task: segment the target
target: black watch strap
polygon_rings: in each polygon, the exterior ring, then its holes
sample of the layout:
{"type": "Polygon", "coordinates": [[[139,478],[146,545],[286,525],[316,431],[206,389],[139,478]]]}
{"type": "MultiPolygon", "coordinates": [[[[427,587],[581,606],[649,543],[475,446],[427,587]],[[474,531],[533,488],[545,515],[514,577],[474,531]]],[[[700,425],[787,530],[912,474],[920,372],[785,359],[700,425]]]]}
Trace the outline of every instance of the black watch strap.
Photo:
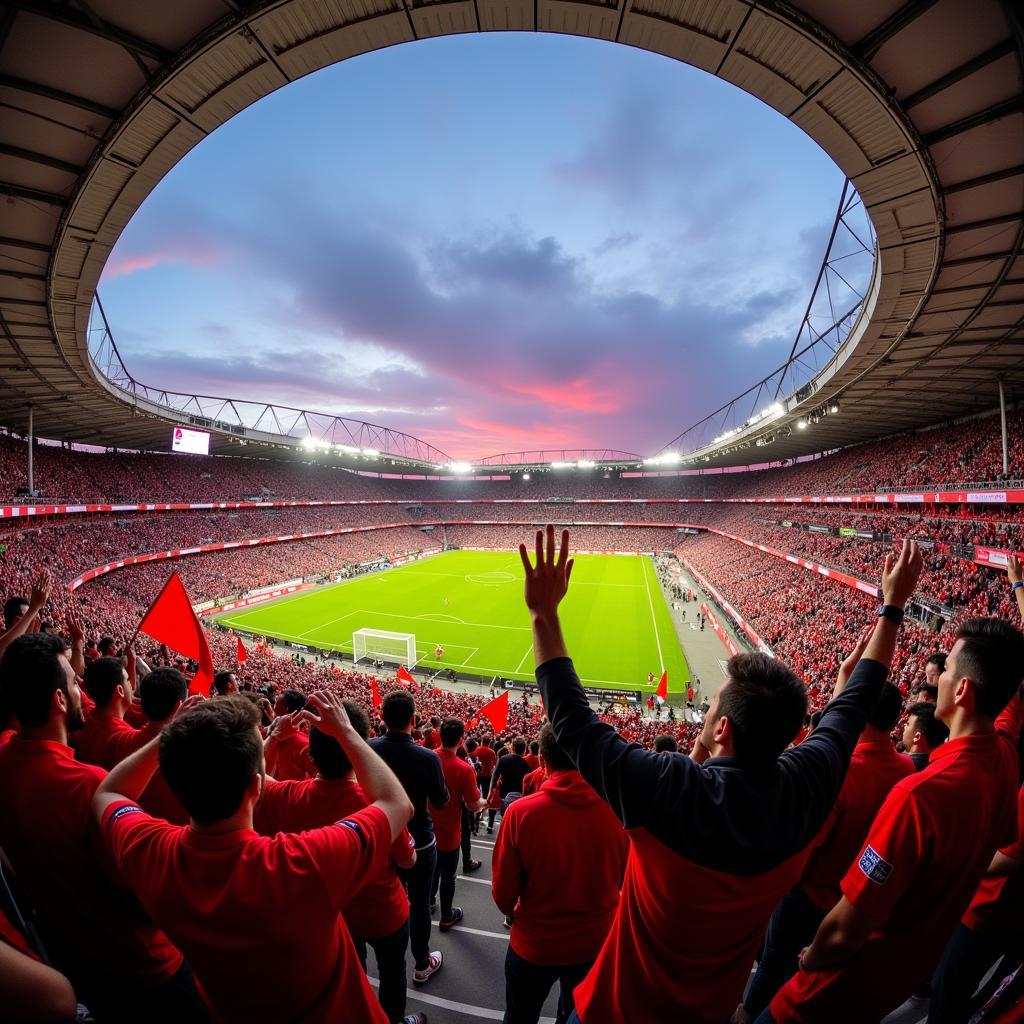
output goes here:
{"type": "Polygon", "coordinates": [[[883,605],[878,608],[877,613],[878,617],[883,617],[897,625],[903,624],[905,614],[903,609],[897,606],[889,605],[883,605]]]}

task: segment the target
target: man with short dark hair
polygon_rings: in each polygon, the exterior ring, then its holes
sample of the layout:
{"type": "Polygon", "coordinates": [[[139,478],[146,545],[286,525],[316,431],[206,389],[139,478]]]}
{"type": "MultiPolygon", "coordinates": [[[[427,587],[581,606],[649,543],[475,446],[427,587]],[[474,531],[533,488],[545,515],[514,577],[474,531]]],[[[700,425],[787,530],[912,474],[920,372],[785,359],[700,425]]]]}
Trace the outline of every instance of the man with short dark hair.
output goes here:
{"type": "Polygon", "coordinates": [[[306,696],[295,688],[287,688],[278,695],[274,708],[275,718],[269,727],[265,749],[267,773],[279,781],[303,780],[316,774],[309,756],[309,737],[297,725],[294,716],[306,707],[306,696]]]}
{"type": "Polygon", "coordinates": [[[807,709],[804,685],[789,669],[760,654],[734,656],[728,664],[728,678],[715,695],[693,756],[649,752],[627,741],[594,714],[568,656],[556,609],[568,590],[571,568],[568,530],[557,549],[552,526],[536,537],[536,566],[520,545],[526,579],[525,598],[532,617],[537,679],[556,738],[584,778],[611,807],[627,829],[631,843],[620,904],[610,932],[591,971],[575,990],[576,1013],[583,1024],[610,1024],[638,1020],[717,1024],[727,1019],[740,998],[773,908],[798,880],[816,837],[825,823],[841,787],[853,748],[883,685],[895,648],[903,608],[921,576],[922,560],[914,541],[906,541],[899,559],[887,556],[882,576],[883,608],[847,687],[831,701],[815,731],[797,747],[787,749],[800,727],[807,709]]]}
{"type": "Polygon", "coordinates": [[[0,687],[3,698],[20,723],[19,733],[0,749],[0,843],[32,901],[45,945],[56,966],[71,979],[78,997],[103,1021],[202,1021],[206,1018],[190,972],[180,953],[163,932],[139,915],[138,907],[122,887],[113,885],[105,865],[97,859],[90,801],[106,774],[101,768],[76,761],[67,738],[83,725],[79,686],[66,654],[63,640],[43,634],[26,634],[13,641],[0,662],[0,687]]]}
{"type": "Polygon", "coordinates": [[[998,618],[977,618],[962,622],[939,683],[936,717],[949,727],[950,739],[933,753],[928,767],[897,783],[878,812],[864,844],[842,881],[842,897],[827,915],[801,958],[799,972],[780,990],[757,1024],[878,1020],[901,1004],[928,978],[998,848],[1016,840],[1016,801],[1019,778],[1020,686],[1024,671],[1024,634],[998,618]]]}
{"type": "Polygon", "coordinates": [[[103,657],[90,660],[86,665],[83,686],[96,705],[86,719],[85,726],[74,735],[73,744],[79,760],[110,770],[122,759],[150,740],[160,727],[148,725],[141,729],[136,729],[125,721],[125,714],[132,706],[133,692],[127,671],[120,658],[103,657]]]}
{"type": "MultiPolygon", "coordinates": [[[[404,827],[392,847],[390,860],[360,886],[342,913],[365,971],[368,945],[374,949],[379,979],[378,998],[391,1023],[416,1024],[423,1015],[406,1015],[406,953],[409,935],[409,902],[395,869],[412,867],[416,858],[411,834],[404,827]]],[[[368,800],[359,785],[348,757],[337,740],[316,728],[310,730],[309,754],[318,773],[314,778],[297,781],[280,782],[267,778],[261,799],[254,811],[254,827],[260,834],[272,836],[279,832],[300,832],[332,824],[368,806],[368,800]]],[[[365,710],[351,701],[342,701],[353,728],[364,742],[369,739],[369,720],[365,710]]]]}
{"type": "Polygon", "coordinates": [[[933,751],[947,740],[949,732],[945,725],[935,717],[936,706],[934,702],[918,701],[907,708],[907,720],[902,735],[903,746],[913,762],[916,771],[920,771],[927,767],[933,751]]]}
{"type": "MultiPolygon", "coordinates": [[[[522,793],[524,777],[531,771],[531,767],[525,756],[527,749],[525,737],[519,736],[512,741],[512,751],[505,754],[497,760],[490,784],[491,789],[497,788],[499,795],[503,800],[511,793],[522,793]]],[[[492,833],[496,811],[493,807],[488,810],[488,821],[487,832],[492,833]]]]}
{"type": "Polygon", "coordinates": [[[512,922],[510,943],[505,962],[507,1024],[536,1024],[550,989],[558,982],[560,990],[556,1022],[564,1024],[573,1009],[573,989],[585,976],[606,937],[615,914],[629,845],[625,832],[613,813],[576,771],[571,759],[559,746],[550,725],[544,725],[540,732],[539,756],[548,776],[538,791],[511,804],[499,831],[493,859],[492,895],[498,907],[512,922]]]}
{"type": "Polygon", "coordinates": [[[23,596],[15,595],[8,598],[3,605],[3,613],[5,630],[9,630],[15,625],[28,613],[30,606],[29,600],[23,596]]]}
{"type": "MultiPolygon", "coordinates": [[[[161,726],[169,720],[176,708],[188,698],[188,681],[179,670],[164,666],[151,671],[139,682],[139,693],[141,709],[147,720],[157,726],[161,726]]],[[[171,790],[158,767],[138,802],[147,813],[177,825],[187,825],[189,820],[188,812],[171,790]]]]}
{"type": "Polygon", "coordinates": [[[229,670],[224,670],[215,673],[212,684],[212,695],[225,696],[239,692],[238,682],[234,672],[229,670]]]}
{"type": "MultiPolygon", "coordinates": [[[[432,886],[432,902],[440,895],[440,931],[447,931],[463,919],[463,908],[453,906],[456,876],[461,850],[463,808],[475,814],[486,806],[476,782],[475,772],[468,762],[458,756],[458,748],[465,733],[465,725],[461,719],[449,718],[439,725],[440,746],[437,750],[449,798],[443,807],[429,805],[436,837],[436,865],[432,886]]],[[[470,861],[469,871],[481,867],[480,861],[470,861]]]]}
{"type": "Polygon", "coordinates": [[[678,745],[675,737],[670,734],[662,733],[654,738],[653,748],[656,753],[661,753],[665,752],[674,753],[678,751],[678,745]]]}
{"type": "Polygon", "coordinates": [[[416,845],[416,864],[402,875],[410,900],[410,947],[415,959],[414,984],[424,984],[444,965],[442,952],[430,950],[431,918],[431,894],[437,861],[436,840],[428,804],[441,808],[448,803],[449,795],[438,754],[414,743],[412,735],[416,713],[415,701],[407,690],[395,690],[383,699],[381,714],[387,729],[385,735],[371,741],[370,745],[389,766],[401,782],[413,806],[413,814],[408,826],[416,845]]]}
{"type": "Polygon", "coordinates": [[[121,874],[152,919],[160,922],[191,958],[204,995],[219,1019],[230,1024],[250,1024],[254,1021],[356,1020],[386,1024],[387,1020],[361,967],[340,913],[361,881],[381,870],[412,809],[399,783],[353,728],[339,697],[317,692],[309,700],[317,728],[336,739],[350,761],[371,805],[336,823],[297,834],[256,835],[252,816],[263,786],[263,749],[256,708],[239,694],[203,702],[173,719],[161,736],[121,762],[97,790],[92,808],[103,838],[121,874]],[[182,829],[146,815],[136,803],[158,760],[165,777],[190,814],[190,826],[182,829]],[[274,968],[273,984],[254,984],[253,971],[272,963],[274,968]]]}
{"type": "MultiPolygon", "coordinates": [[[[833,812],[808,861],[799,885],[786,895],[773,912],[755,974],[741,1005],[733,1014],[733,1024],[747,1024],[763,1012],[781,986],[796,971],[798,954],[812,939],[821,921],[841,896],[840,882],[859,851],[877,811],[895,784],[915,771],[911,760],[895,751],[890,736],[902,711],[902,699],[897,686],[886,681],[852,754],[850,765],[833,812]]],[[[852,659],[848,659],[840,673],[840,688],[845,685],[852,659]]]]}

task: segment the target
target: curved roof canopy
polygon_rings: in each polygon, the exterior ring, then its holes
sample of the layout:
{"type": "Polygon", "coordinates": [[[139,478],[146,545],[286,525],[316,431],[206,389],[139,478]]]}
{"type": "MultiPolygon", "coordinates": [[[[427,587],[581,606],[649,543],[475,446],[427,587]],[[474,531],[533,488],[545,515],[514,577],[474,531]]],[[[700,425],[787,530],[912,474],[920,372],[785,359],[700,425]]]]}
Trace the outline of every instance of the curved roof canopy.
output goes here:
{"type": "MultiPolygon", "coordinates": [[[[24,432],[29,403],[42,436],[118,447],[166,449],[174,415],[97,376],[89,355],[89,322],[97,280],[122,228],[152,189],[180,158],[235,113],[268,93],[321,67],[370,50],[436,35],[497,30],[551,31],[618,41],[677,58],[737,85],[781,112],[816,140],[852,180],[875,227],[879,255],[861,319],[835,357],[770,423],[774,443],[757,457],[747,450],[769,431],[762,423],[704,451],[704,464],[729,465],[808,454],[993,406],[998,374],[1011,382],[1024,379],[1024,26],[1015,0],[801,0],[785,4],[767,0],[208,0],[93,0],[80,4],[25,0],[0,8],[0,422],[24,432]],[[822,418],[812,429],[786,431],[799,417],[841,401],[842,415],[822,418]]],[[[236,440],[272,444],[281,434],[224,430],[215,424],[212,451],[237,452],[236,440]]],[[[434,460],[407,437],[391,453],[421,464],[434,460]]]]}

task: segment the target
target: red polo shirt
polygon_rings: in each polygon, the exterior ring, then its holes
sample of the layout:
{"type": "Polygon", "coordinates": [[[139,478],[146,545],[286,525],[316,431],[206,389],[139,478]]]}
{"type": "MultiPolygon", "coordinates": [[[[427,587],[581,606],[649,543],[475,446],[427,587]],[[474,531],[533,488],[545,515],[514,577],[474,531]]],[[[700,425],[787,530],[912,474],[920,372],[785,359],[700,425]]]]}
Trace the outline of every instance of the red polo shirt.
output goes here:
{"type": "Polygon", "coordinates": [[[540,767],[540,762],[538,754],[528,753],[523,756],[530,766],[531,771],[536,770],[540,767]]]}
{"type": "MultiPolygon", "coordinates": [[[[312,779],[283,782],[267,779],[263,794],[254,814],[254,829],[263,835],[272,836],[279,832],[294,833],[329,825],[367,807],[369,802],[355,779],[324,779],[319,777],[312,779]]],[[[400,929],[410,913],[408,899],[395,871],[395,861],[407,862],[415,843],[405,828],[392,846],[391,857],[376,874],[369,875],[353,893],[342,914],[352,934],[366,939],[388,937],[400,929]]]]}
{"type": "Polygon", "coordinates": [[[57,964],[80,985],[85,978],[94,985],[111,985],[127,991],[146,991],[168,980],[181,966],[182,956],[166,936],[149,921],[124,886],[99,839],[90,802],[106,771],[75,760],[71,747],[59,742],[13,738],[0,749],[0,845],[9,857],[36,910],[47,947],[57,964]]]}
{"type": "Polygon", "coordinates": [[[903,1002],[932,971],[997,849],[1016,840],[1019,760],[1015,744],[1020,722],[1017,697],[1000,720],[1005,731],[967,736],[947,742],[932,752],[929,767],[898,782],[880,809],[861,850],[842,881],[842,893],[857,908],[882,922],[866,943],[842,968],[812,972],[801,970],[783,986],[770,1005],[776,1024],[821,1022],[831,1024],[877,1020],[903,1002]]]}
{"type": "Polygon", "coordinates": [[[585,964],[596,958],[615,917],[629,844],[624,828],[610,809],[576,771],[554,772],[538,791],[511,804],[502,821],[492,861],[492,893],[501,912],[514,915],[511,940],[513,952],[532,963],[544,965],[585,964]]]}
{"type": "Polygon", "coordinates": [[[538,790],[544,781],[545,774],[543,768],[539,767],[526,775],[523,780],[523,795],[528,795],[538,790]]]}
{"type": "MultiPolygon", "coordinates": [[[[983,878],[962,921],[965,926],[985,934],[1001,936],[1019,935],[1024,927],[1024,878],[1019,868],[1015,874],[983,878]]],[[[1017,837],[1015,842],[999,850],[1003,855],[1024,862],[1024,785],[1018,789],[1017,806],[1017,837]]]]}
{"type": "Polygon", "coordinates": [[[302,780],[313,776],[317,773],[309,756],[309,743],[308,736],[300,732],[293,732],[281,738],[273,740],[267,750],[266,763],[267,773],[279,781],[302,780]]]}
{"type": "Polygon", "coordinates": [[[204,995],[219,1020],[229,1024],[321,1022],[349,1020],[388,1024],[366,977],[340,913],[357,882],[384,864],[392,843],[387,816],[377,807],[366,808],[337,824],[305,832],[264,837],[245,829],[209,835],[152,818],[131,802],[120,801],[107,808],[101,830],[123,874],[152,918],[161,922],[186,955],[204,995]],[[257,984],[257,972],[273,970],[272,984],[257,984]]]}
{"type": "Polygon", "coordinates": [[[860,850],[877,812],[894,785],[914,772],[913,762],[907,757],[897,753],[889,739],[881,740],[861,740],[854,749],[847,775],[822,842],[810,857],[800,886],[817,906],[826,911],[831,910],[841,897],[840,883],[860,850]]]}
{"type": "Polygon", "coordinates": [[[110,770],[126,757],[143,746],[157,733],[159,726],[136,729],[121,718],[97,709],[90,714],[84,727],[71,736],[79,760],[110,770]]]}
{"type": "Polygon", "coordinates": [[[485,776],[489,779],[493,771],[497,761],[497,757],[495,751],[490,747],[481,746],[474,752],[474,756],[480,761],[481,767],[481,777],[485,776]]]}
{"type": "Polygon", "coordinates": [[[444,807],[438,809],[431,803],[429,807],[439,852],[448,852],[459,849],[461,841],[462,808],[480,800],[481,796],[474,769],[464,760],[451,751],[439,748],[437,753],[441,761],[442,770],[450,797],[444,807]]]}

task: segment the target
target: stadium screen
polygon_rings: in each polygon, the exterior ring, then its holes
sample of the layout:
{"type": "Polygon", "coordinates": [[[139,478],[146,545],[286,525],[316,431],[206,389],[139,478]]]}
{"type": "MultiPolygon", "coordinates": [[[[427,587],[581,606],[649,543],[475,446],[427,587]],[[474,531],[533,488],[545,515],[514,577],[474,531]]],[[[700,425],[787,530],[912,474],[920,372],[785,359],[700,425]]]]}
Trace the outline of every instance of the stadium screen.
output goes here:
{"type": "Polygon", "coordinates": [[[172,451],[178,453],[207,455],[209,451],[209,443],[210,435],[206,432],[187,429],[178,427],[173,429],[172,442],[172,451]]]}

